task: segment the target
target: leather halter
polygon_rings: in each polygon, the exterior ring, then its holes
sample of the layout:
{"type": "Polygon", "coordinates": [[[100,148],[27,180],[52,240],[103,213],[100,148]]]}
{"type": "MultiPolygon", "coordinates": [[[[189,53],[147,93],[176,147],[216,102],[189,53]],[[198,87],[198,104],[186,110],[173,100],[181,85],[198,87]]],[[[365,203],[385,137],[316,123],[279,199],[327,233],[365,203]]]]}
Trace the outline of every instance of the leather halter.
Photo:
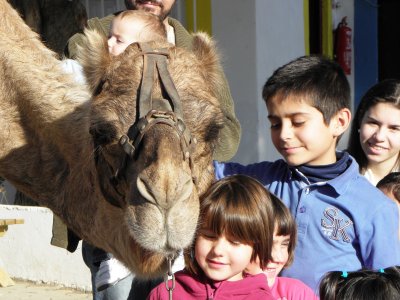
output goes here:
{"type": "MultiPolygon", "coordinates": [[[[196,139],[191,137],[190,131],[186,127],[183,120],[183,116],[180,98],[167,67],[169,55],[169,51],[165,48],[159,49],[153,49],[148,43],[138,43],[142,51],[139,55],[142,55],[144,60],[142,77],[138,107],[139,113],[137,117],[137,121],[131,126],[126,134],[121,136],[119,143],[126,154],[120,166],[110,180],[116,192],[121,196],[124,195],[118,191],[117,186],[121,179],[125,179],[125,174],[129,159],[133,158],[144,136],[150,128],[158,124],[166,124],[176,131],[180,139],[180,144],[183,155],[183,160],[189,160],[189,166],[193,171],[192,152],[192,148],[197,143],[196,139]],[[167,99],[152,99],[153,82],[157,73],[160,81],[160,85],[167,99]],[[158,105],[157,110],[152,106],[156,101],[158,105]]],[[[122,207],[121,201],[106,197],[107,201],[115,206],[122,207]]],[[[193,181],[196,182],[196,178],[192,176],[193,181]]]]}

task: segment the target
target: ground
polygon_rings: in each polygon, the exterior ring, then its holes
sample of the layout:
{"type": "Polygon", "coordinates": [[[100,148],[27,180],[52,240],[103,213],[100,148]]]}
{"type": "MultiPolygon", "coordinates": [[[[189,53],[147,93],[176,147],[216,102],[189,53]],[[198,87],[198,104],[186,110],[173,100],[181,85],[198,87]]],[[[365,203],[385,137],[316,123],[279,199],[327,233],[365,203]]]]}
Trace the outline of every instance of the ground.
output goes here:
{"type": "Polygon", "coordinates": [[[92,296],[91,292],[86,292],[64,287],[63,286],[39,284],[31,282],[14,280],[17,285],[6,287],[0,287],[0,299],[17,300],[91,300],[92,296]]]}

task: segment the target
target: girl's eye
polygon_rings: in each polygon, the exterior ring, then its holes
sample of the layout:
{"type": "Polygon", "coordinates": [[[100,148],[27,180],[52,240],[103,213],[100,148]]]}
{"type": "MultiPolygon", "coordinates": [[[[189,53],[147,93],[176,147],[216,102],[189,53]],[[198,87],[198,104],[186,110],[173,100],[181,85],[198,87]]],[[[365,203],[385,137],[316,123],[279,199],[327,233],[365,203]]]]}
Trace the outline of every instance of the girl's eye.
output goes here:
{"type": "Polygon", "coordinates": [[[205,233],[201,234],[202,237],[209,240],[213,240],[217,238],[215,235],[209,234],[203,234],[205,233]]]}
{"type": "Polygon", "coordinates": [[[390,130],[394,132],[399,132],[400,131],[400,127],[398,126],[392,126],[394,127],[389,127],[390,130]]]}
{"type": "Polygon", "coordinates": [[[278,129],[281,125],[281,120],[279,118],[275,117],[268,117],[268,118],[270,125],[270,129],[278,129]]]}
{"type": "Polygon", "coordinates": [[[374,120],[369,120],[364,123],[365,125],[374,126],[379,126],[380,124],[374,120]]]}
{"type": "Polygon", "coordinates": [[[304,125],[305,121],[298,121],[300,120],[296,121],[297,120],[293,121],[292,120],[292,125],[295,127],[302,127],[300,126],[304,125]]]}
{"type": "Polygon", "coordinates": [[[271,123],[270,128],[271,129],[278,129],[280,127],[280,123],[271,123]]]}
{"type": "Polygon", "coordinates": [[[217,237],[212,231],[206,230],[199,230],[199,234],[204,238],[211,240],[212,239],[216,239],[217,237]]]}
{"type": "Polygon", "coordinates": [[[231,240],[229,241],[232,245],[237,246],[241,244],[241,242],[239,241],[231,240]]]}

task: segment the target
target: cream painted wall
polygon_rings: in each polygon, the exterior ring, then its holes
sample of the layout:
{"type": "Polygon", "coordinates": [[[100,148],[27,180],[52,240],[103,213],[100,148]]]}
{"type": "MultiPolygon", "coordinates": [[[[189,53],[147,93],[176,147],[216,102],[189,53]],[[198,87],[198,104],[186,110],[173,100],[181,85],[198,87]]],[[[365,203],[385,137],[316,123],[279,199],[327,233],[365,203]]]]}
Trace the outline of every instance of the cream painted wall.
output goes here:
{"type": "Polygon", "coordinates": [[[83,262],[80,243],[77,249],[73,254],[64,249],[50,245],[52,227],[53,215],[49,209],[41,207],[33,207],[9,205],[0,205],[0,218],[9,219],[24,219],[24,224],[10,225],[8,230],[4,236],[0,238],[0,267],[7,271],[10,277],[20,279],[41,283],[52,284],[58,284],[87,291],[91,291],[91,275],[89,269],[83,262]]]}
{"type": "Polygon", "coordinates": [[[245,163],[275,159],[279,156],[270,141],[266,109],[261,97],[262,86],[275,69],[288,61],[304,54],[303,17],[303,8],[302,1],[294,0],[277,1],[269,0],[242,1],[238,0],[219,0],[212,2],[213,26],[213,35],[219,43],[224,59],[224,69],[230,84],[231,90],[235,103],[236,113],[242,125],[242,139],[238,152],[233,160],[245,163]]]}

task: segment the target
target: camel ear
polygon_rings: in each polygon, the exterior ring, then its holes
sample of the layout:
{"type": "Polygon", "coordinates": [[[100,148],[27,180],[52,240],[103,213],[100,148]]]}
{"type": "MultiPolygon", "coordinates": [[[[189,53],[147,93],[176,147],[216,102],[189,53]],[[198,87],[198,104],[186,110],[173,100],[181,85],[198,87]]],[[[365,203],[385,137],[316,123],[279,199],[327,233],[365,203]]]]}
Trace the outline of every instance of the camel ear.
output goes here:
{"type": "Polygon", "coordinates": [[[193,51],[196,56],[202,63],[206,69],[212,70],[217,67],[220,67],[220,60],[219,55],[217,51],[216,44],[208,34],[204,32],[198,32],[193,35],[193,51]]]}
{"type": "Polygon", "coordinates": [[[201,65],[204,69],[203,71],[207,78],[207,82],[211,85],[211,89],[215,95],[219,94],[215,92],[219,90],[221,85],[224,84],[224,79],[222,67],[220,63],[220,56],[217,49],[216,44],[208,34],[204,32],[198,32],[193,35],[193,51],[195,55],[201,63],[201,65]]]}
{"type": "Polygon", "coordinates": [[[111,60],[111,57],[108,50],[107,39],[102,35],[98,32],[94,30],[85,29],[84,33],[86,38],[86,43],[78,46],[77,57],[78,62],[82,65],[87,82],[92,94],[96,93],[102,83],[107,74],[111,60]]]}

